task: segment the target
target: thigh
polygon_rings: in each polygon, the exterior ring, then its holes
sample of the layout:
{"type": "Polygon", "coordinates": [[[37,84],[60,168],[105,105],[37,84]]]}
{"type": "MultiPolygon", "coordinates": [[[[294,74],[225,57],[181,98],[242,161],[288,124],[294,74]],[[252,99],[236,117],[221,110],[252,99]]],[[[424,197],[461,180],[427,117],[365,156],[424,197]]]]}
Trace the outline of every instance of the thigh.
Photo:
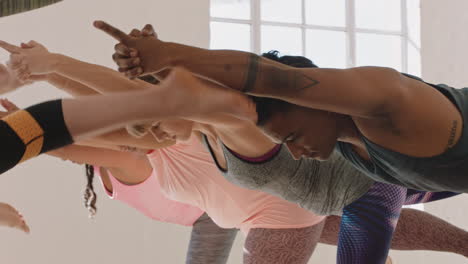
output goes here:
{"type": "Polygon", "coordinates": [[[268,229],[256,228],[250,230],[244,245],[244,264],[269,264],[273,263],[278,264],[304,264],[308,262],[320,238],[324,224],[324,220],[322,222],[310,227],[289,229],[268,229]]]}

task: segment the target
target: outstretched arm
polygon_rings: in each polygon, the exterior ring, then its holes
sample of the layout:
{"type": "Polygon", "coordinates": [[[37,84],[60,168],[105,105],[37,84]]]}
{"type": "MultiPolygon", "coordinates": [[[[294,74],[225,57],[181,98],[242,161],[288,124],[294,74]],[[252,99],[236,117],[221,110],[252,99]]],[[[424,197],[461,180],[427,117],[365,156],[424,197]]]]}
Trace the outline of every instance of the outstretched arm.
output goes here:
{"type": "Polygon", "coordinates": [[[46,153],[47,154],[64,160],[68,160],[80,164],[89,164],[107,168],[115,168],[124,169],[128,172],[137,172],[146,168],[146,172],[148,175],[151,171],[150,165],[146,158],[135,153],[112,150],[87,146],[73,145],[69,145],[46,153]]]}
{"type": "MultiPolygon", "coordinates": [[[[35,105],[6,116],[0,120],[0,173],[7,171],[21,162],[34,157],[42,153],[68,145],[75,141],[79,141],[120,128],[126,124],[176,118],[191,119],[206,115],[223,107],[224,102],[215,102],[215,104],[193,104],[179,98],[180,94],[174,93],[174,88],[179,86],[178,78],[174,78],[175,73],[171,73],[162,83],[155,88],[132,92],[122,93],[115,93],[104,96],[91,96],[72,99],[66,99],[51,101],[35,105]]],[[[189,99],[198,102],[206,95],[195,92],[182,95],[189,99]]]]}
{"type": "MultiPolygon", "coordinates": [[[[408,79],[392,69],[377,67],[367,67],[344,69],[295,68],[278,63],[251,53],[232,50],[210,50],[161,41],[154,35],[136,37],[128,35],[102,21],[96,21],[95,26],[112,36],[120,42],[116,47],[114,58],[122,70],[128,70],[128,74],[140,72],[148,73],[159,72],[174,66],[182,66],[193,72],[206,77],[234,89],[258,96],[271,97],[280,99],[308,107],[334,112],[366,117],[391,110],[394,102],[401,103],[401,97],[405,95],[408,79]],[[132,57],[132,52],[138,55],[132,57]]],[[[145,30],[151,29],[148,25],[145,30]]]]}
{"type": "MultiPolygon", "coordinates": [[[[24,76],[29,77],[27,81],[31,80],[38,81],[46,81],[58,88],[74,96],[84,96],[110,93],[135,89],[136,90],[151,87],[150,84],[140,81],[133,81],[129,80],[119,73],[108,68],[93,64],[82,62],[63,55],[49,53],[46,48],[38,43],[32,41],[27,44],[22,44],[23,48],[16,47],[5,43],[2,46],[11,52],[16,52],[11,57],[11,69],[13,73],[10,79],[17,80],[24,76]],[[35,72],[30,72],[31,68],[35,72]]],[[[174,143],[173,141],[158,142],[149,135],[139,138],[132,137],[123,129],[98,136],[94,141],[107,144],[113,144],[129,146],[144,149],[154,149],[168,146],[174,143]]]]}

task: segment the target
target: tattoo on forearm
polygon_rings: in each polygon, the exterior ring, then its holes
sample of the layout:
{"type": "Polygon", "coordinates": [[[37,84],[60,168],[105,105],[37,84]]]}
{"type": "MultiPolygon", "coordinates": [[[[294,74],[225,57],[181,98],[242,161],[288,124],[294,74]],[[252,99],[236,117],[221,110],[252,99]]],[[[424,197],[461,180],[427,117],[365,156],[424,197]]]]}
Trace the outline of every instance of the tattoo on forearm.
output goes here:
{"type": "Polygon", "coordinates": [[[450,135],[449,137],[448,144],[447,148],[453,147],[455,143],[455,139],[458,126],[458,121],[454,120],[452,123],[452,127],[450,131],[450,135]]]}
{"type": "Polygon", "coordinates": [[[265,69],[266,75],[264,76],[268,76],[265,82],[266,87],[271,90],[272,94],[276,91],[284,91],[295,92],[303,90],[310,88],[319,84],[320,82],[301,72],[294,69],[287,70],[283,69],[273,68],[265,69]]]}
{"type": "Polygon", "coordinates": [[[258,64],[259,56],[255,55],[256,54],[251,54],[249,60],[249,67],[247,72],[247,76],[244,87],[242,90],[244,92],[249,92],[253,90],[257,78],[258,72],[258,64]]]}
{"type": "Polygon", "coordinates": [[[316,80],[304,74],[300,73],[296,73],[296,81],[297,85],[295,86],[294,87],[295,90],[302,90],[315,86],[319,84],[319,81],[316,80]]]}
{"type": "Polygon", "coordinates": [[[319,84],[319,81],[305,74],[301,71],[293,68],[279,67],[276,65],[261,61],[262,58],[252,53],[249,58],[247,76],[242,91],[246,93],[257,93],[273,94],[277,91],[292,91],[292,92],[304,90],[310,88],[319,84]],[[260,73],[261,74],[261,83],[258,83],[260,73]],[[255,87],[261,84],[261,89],[255,87]]]}

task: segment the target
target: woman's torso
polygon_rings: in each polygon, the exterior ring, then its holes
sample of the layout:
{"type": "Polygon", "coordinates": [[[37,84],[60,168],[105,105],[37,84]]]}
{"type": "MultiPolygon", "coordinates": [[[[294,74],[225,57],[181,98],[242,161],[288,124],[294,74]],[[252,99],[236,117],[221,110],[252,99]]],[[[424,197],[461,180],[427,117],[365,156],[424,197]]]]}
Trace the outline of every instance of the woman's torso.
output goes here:
{"type": "Polygon", "coordinates": [[[148,156],[152,164],[164,194],[170,198],[178,201],[191,204],[202,209],[220,226],[224,228],[240,228],[245,231],[251,228],[296,228],[313,225],[323,219],[287,201],[259,191],[250,190],[239,187],[229,182],[221,176],[211,156],[195,135],[190,140],[167,148],[156,150],[148,156]]]}
{"type": "Polygon", "coordinates": [[[101,176],[100,180],[107,176],[112,186],[112,191],[110,191],[103,185],[106,192],[111,198],[123,202],[139,211],[145,215],[155,220],[165,222],[188,226],[192,226],[195,221],[203,214],[203,211],[197,207],[188,204],[182,203],[169,199],[161,192],[161,188],[155,175],[154,172],[145,180],[139,184],[129,185],[121,182],[108,171],[103,168],[95,167],[95,173],[101,176]]]}
{"type": "Polygon", "coordinates": [[[225,161],[226,166],[217,165],[226,179],[235,184],[246,188],[260,190],[283,198],[319,215],[340,215],[344,207],[364,195],[374,182],[356,169],[338,154],[334,153],[329,161],[324,162],[308,159],[294,160],[286,148],[279,146],[266,155],[266,159],[260,160],[255,160],[244,157],[232,151],[224,145],[220,144],[223,156],[216,155],[210,143],[210,150],[214,158],[225,161]]]}

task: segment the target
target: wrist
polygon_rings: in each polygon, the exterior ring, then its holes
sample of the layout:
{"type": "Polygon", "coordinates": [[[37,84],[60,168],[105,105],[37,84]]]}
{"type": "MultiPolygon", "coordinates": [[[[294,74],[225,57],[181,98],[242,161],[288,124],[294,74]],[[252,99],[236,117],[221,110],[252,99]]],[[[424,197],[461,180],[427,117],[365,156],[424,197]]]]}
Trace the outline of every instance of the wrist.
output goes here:
{"type": "Polygon", "coordinates": [[[184,49],[185,46],[177,43],[169,42],[162,42],[160,50],[161,49],[162,50],[161,55],[162,55],[159,61],[160,61],[161,65],[160,70],[165,69],[169,67],[183,66],[188,59],[187,56],[188,54],[186,49],[184,49]]]}
{"type": "Polygon", "coordinates": [[[50,53],[48,60],[49,62],[49,73],[51,73],[58,72],[63,65],[66,58],[64,55],[57,53],[50,53]]]}

